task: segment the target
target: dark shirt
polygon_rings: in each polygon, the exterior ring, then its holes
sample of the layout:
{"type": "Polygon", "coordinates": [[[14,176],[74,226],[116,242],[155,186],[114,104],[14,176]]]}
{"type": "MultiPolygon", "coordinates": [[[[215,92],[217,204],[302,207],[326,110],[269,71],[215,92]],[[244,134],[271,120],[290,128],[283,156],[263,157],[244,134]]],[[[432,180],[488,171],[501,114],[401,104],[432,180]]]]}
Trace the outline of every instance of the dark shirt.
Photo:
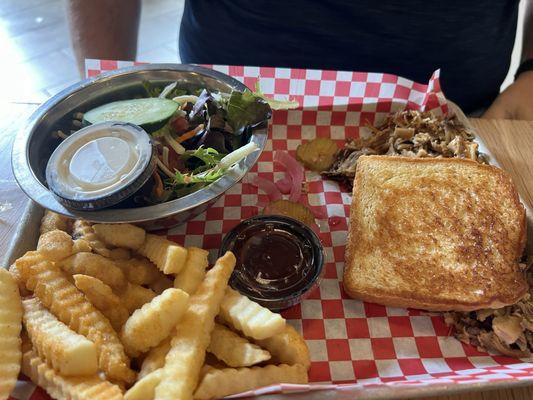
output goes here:
{"type": "Polygon", "coordinates": [[[322,0],[187,0],[181,25],[179,44],[181,60],[188,63],[289,67],[357,71],[386,72],[396,74],[422,83],[427,82],[433,70],[441,68],[441,80],[444,93],[468,112],[489,105],[496,96],[508,70],[516,32],[518,0],[322,0]]]}

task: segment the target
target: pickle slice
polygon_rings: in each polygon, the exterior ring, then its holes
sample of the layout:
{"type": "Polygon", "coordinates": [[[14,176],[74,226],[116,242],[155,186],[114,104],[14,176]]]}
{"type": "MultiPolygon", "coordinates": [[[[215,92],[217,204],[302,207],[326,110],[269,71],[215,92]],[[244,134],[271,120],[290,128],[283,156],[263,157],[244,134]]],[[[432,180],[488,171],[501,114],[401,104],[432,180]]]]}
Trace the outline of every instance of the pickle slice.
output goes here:
{"type": "Polygon", "coordinates": [[[296,151],[296,157],[304,166],[312,170],[321,172],[329,169],[334,160],[334,157],[338,149],[337,144],[332,140],[328,138],[316,138],[308,142],[299,145],[296,151]]]}
{"type": "Polygon", "coordinates": [[[300,221],[309,226],[313,225],[315,222],[315,218],[313,214],[309,208],[302,204],[294,202],[287,200],[279,199],[281,200],[276,200],[268,204],[263,211],[263,215],[281,215],[293,218],[300,221]]]}

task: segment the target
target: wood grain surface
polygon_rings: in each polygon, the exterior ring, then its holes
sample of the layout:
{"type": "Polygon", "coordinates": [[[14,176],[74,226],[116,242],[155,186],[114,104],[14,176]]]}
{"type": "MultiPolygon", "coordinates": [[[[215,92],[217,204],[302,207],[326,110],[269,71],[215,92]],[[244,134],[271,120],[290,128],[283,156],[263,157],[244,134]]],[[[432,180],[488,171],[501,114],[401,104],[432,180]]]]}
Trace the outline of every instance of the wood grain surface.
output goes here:
{"type": "MultiPolygon", "coordinates": [[[[488,120],[476,119],[470,119],[479,136],[483,139],[502,167],[510,174],[525,202],[533,208],[533,121],[488,120]]],[[[11,238],[28,200],[24,194],[17,186],[11,171],[11,147],[16,131],[22,128],[27,117],[36,109],[37,105],[24,103],[8,103],[0,105],[0,260],[5,255],[11,238]]],[[[520,400],[533,399],[533,386],[521,388],[497,390],[448,396],[431,397],[426,399],[439,400],[520,400]]]]}
{"type": "Polygon", "coordinates": [[[517,188],[523,199],[529,206],[533,208],[533,121],[492,120],[476,119],[469,119],[479,135],[483,139],[491,151],[496,157],[502,168],[510,174],[517,188]]]}

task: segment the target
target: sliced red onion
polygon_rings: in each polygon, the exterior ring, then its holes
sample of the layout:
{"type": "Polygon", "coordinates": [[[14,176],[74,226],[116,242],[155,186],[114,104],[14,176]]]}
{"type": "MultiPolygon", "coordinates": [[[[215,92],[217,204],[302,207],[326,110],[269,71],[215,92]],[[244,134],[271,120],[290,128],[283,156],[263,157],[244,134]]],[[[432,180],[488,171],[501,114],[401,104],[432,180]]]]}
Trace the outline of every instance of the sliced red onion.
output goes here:
{"type": "Polygon", "coordinates": [[[287,173],[286,176],[276,181],[275,184],[282,194],[288,194],[291,192],[292,186],[292,181],[289,175],[287,173]]]}
{"type": "Polygon", "coordinates": [[[279,200],[283,197],[281,193],[273,182],[255,175],[252,179],[250,183],[258,188],[262,191],[266,193],[270,200],[271,201],[279,200]]]}
{"type": "Polygon", "coordinates": [[[298,202],[301,196],[302,192],[302,184],[304,180],[304,169],[302,165],[286,151],[274,151],[273,161],[278,163],[284,166],[289,175],[291,176],[292,186],[289,199],[294,202],[298,202]]]}

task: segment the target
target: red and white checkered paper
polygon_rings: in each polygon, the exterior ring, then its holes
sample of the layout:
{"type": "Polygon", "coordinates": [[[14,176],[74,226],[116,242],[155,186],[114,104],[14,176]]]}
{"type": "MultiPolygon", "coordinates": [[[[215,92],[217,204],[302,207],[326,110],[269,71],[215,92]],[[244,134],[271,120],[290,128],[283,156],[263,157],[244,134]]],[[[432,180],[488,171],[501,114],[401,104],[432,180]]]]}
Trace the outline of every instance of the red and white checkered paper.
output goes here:
{"type": "MultiPolygon", "coordinates": [[[[414,310],[386,307],[350,299],[343,290],[341,281],[351,199],[350,193],[342,190],[336,182],[322,179],[318,173],[305,171],[308,185],[307,202],[317,214],[340,217],[340,223],[330,224],[327,219],[320,221],[319,228],[326,255],[325,273],[320,285],[301,303],[281,313],[303,335],[309,347],[312,363],[309,373],[310,385],[276,385],[247,393],[251,395],[321,389],[341,390],[347,388],[364,390],[384,386],[393,386],[395,391],[414,386],[455,385],[504,381],[533,380],[533,359],[522,360],[479,352],[474,347],[463,344],[451,336],[450,330],[444,323],[442,316],[414,310]]],[[[357,137],[364,125],[378,123],[390,112],[405,108],[431,110],[437,113],[447,113],[447,105],[439,83],[439,71],[435,72],[426,86],[389,74],[215,65],[209,67],[232,76],[252,88],[259,78],[263,93],[279,98],[297,99],[302,107],[296,110],[274,112],[270,126],[269,139],[261,157],[250,173],[273,181],[284,177],[284,170],[273,162],[273,150],[287,150],[293,155],[300,142],[319,137],[329,137],[342,143],[346,138],[357,137]]],[[[245,180],[237,184],[204,213],[185,224],[168,230],[167,237],[185,246],[197,246],[211,250],[214,257],[224,235],[242,220],[258,213],[258,204],[266,203],[268,198],[245,180]]],[[[94,76],[103,71],[133,65],[129,62],[87,60],[87,76],[94,76]]],[[[18,399],[44,399],[40,390],[32,396],[27,383],[17,388],[26,390],[18,399]]]]}

